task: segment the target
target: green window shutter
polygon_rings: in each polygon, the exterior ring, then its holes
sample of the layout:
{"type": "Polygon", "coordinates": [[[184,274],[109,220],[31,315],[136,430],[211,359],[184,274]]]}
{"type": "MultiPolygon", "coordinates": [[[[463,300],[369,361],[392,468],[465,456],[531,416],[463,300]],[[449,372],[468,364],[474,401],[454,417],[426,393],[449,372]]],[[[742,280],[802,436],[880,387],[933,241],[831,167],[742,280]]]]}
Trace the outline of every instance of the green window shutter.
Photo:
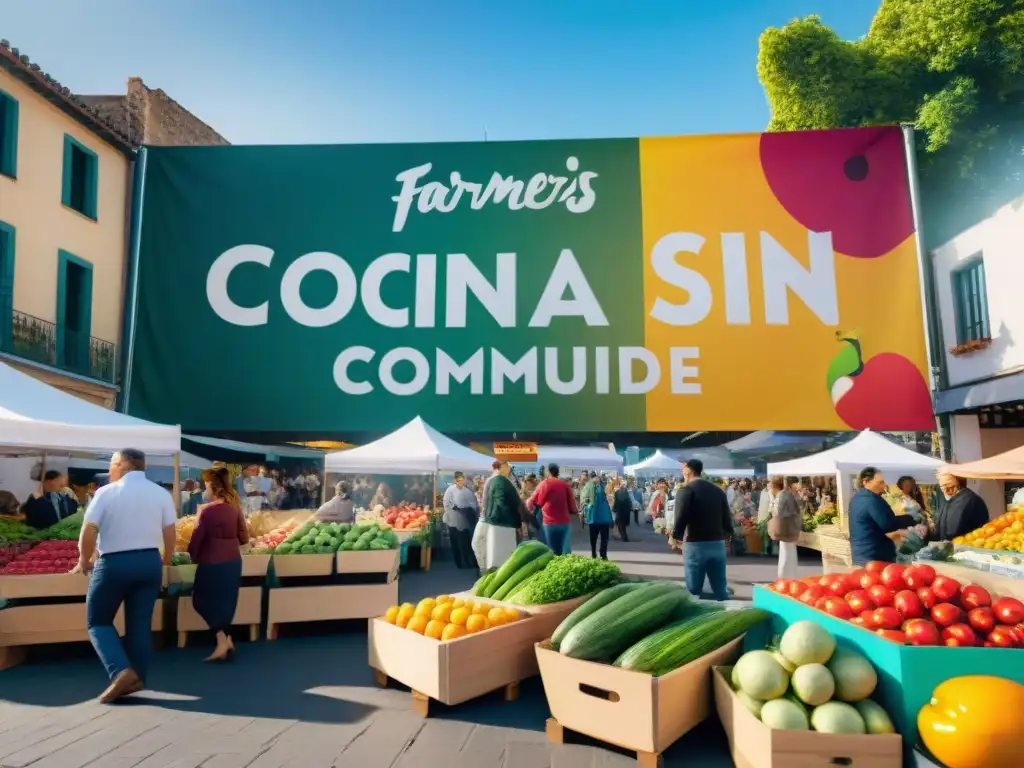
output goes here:
{"type": "Polygon", "coordinates": [[[89,153],[89,161],[87,165],[86,194],[85,192],[85,214],[96,221],[97,217],[98,198],[98,177],[99,163],[97,154],[89,153]]]}
{"type": "Polygon", "coordinates": [[[64,138],[63,153],[62,194],[62,204],[69,207],[71,206],[72,198],[73,152],[74,148],[74,141],[69,135],[65,134],[64,138]]]}
{"type": "Polygon", "coordinates": [[[19,102],[4,91],[0,90],[0,101],[2,101],[2,114],[3,124],[0,131],[0,136],[3,140],[0,144],[0,173],[13,178],[17,178],[18,140],[19,118],[19,102]]]}
{"type": "Polygon", "coordinates": [[[0,220],[0,349],[6,350],[10,349],[13,317],[13,300],[15,253],[15,228],[5,223],[0,220]]]}

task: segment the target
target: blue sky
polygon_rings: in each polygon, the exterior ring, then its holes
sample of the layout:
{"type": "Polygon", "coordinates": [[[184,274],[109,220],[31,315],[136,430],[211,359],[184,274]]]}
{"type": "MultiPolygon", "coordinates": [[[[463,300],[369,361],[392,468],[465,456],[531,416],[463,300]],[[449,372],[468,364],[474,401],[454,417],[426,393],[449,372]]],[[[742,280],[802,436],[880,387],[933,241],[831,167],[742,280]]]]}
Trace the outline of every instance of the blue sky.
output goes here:
{"type": "Polygon", "coordinates": [[[864,35],[880,0],[521,0],[511,3],[483,0],[119,0],[1,0],[0,34],[64,84],[78,93],[123,93],[128,76],[140,75],[149,86],[161,88],[235,143],[314,143],[479,140],[487,133],[490,140],[740,132],[762,130],[769,113],[755,70],[758,37],[764,29],[815,12],[847,39],[864,35]]]}

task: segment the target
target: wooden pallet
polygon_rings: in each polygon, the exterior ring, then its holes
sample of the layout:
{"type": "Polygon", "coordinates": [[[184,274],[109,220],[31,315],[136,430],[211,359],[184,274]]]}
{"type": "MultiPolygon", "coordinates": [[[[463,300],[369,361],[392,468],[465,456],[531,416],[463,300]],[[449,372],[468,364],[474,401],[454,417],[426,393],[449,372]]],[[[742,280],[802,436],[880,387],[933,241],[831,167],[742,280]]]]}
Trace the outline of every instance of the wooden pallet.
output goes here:
{"type": "MultiPolygon", "coordinates": [[[[410,689],[413,705],[413,711],[418,715],[424,718],[429,717],[431,697],[414,689],[410,689]]],[[[503,699],[507,702],[517,701],[519,694],[519,681],[505,685],[501,688],[503,699]]],[[[380,687],[387,688],[389,681],[388,675],[378,669],[373,670],[375,680],[380,687]]]]}
{"type": "MultiPolygon", "coordinates": [[[[546,719],[545,730],[548,741],[555,744],[563,744],[565,732],[570,730],[561,725],[555,718],[550,717],[546,719]]],[[[637,768],[661,768],[663,764],[663,758],[661,753],[647,752],[629,749],[636,753],[637,768]]],[[[605,742],[622,749],[628,749],[621,745],[605,742]]]]}

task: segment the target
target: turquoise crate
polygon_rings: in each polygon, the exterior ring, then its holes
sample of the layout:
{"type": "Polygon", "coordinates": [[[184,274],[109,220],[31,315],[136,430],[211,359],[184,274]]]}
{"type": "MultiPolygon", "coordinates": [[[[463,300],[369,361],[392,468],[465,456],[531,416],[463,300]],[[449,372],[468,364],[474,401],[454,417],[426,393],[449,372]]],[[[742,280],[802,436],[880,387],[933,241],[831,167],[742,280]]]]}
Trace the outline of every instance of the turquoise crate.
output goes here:
{"type": "Polygon", "coordinates": [[[947,679],[965,675],[991,675],[1011,679],[1024,685],[1024,650],[996,648],[964,648],[901,646],[847,621],[838,619],[797,601],[761,587],[754,587],[754,605],[773,614],[770,630],[767,625],[747,632],[746,648],[764,647],[771,635],[781,634],[791,623],[802,620],[814,621],[829,630],[836,639],[839,646],[855,649],[872,661],[879,675],[878,687],[874,696],[888,711],[904,740],[905,751],[918,744],[917,713],[930,699],[934,689],[947,679]]]}

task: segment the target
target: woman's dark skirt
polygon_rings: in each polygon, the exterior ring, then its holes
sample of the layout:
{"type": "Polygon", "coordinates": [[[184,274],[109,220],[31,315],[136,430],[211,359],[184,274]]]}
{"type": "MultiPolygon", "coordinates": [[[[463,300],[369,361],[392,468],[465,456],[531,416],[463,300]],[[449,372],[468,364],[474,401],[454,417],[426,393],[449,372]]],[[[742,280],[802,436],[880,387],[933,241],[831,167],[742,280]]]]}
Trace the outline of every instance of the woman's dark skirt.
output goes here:
{"type": "Polygon", "coordinates": [[[242,569],[242,560],[240,559],[218,564],[201,564],[197,566],[193,591],[193,606],[212,631],[228,631],[232,623],[237,605],[242,569]]]}

